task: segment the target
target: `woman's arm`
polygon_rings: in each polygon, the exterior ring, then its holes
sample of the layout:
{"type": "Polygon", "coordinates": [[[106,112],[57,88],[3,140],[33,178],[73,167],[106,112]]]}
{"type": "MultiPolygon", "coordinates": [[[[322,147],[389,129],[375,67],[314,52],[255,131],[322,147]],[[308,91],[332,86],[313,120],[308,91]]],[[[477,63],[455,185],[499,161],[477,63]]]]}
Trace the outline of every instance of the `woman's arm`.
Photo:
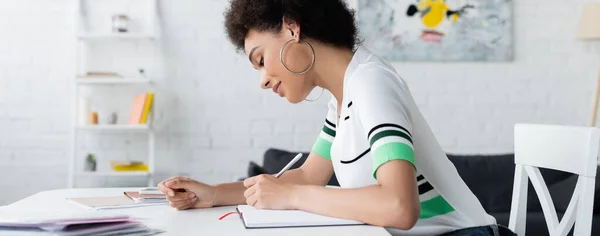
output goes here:
{"type": "Polygon", "coordinates": [[[301,167],[291,170],[285,172],[280,178],[285,182],[304,185],[316,185],[323,186],[327,184],[333,174],[333,166],[331,161],[314,152],[310,152],[310,153],[306,160],[301,167]]]}
{"type": "MultiPolygon", "coordinates": [[[[318,154],[311,152],[301,167],[291,170],[285,172],[279,179],[287,183],[290,183],[302,185],[318,185],[322,186],[326,184],[333,174],[333,168],[331,162],[318,154]]],[[[242,204],[246,204],[246,199],[244,196],[244,192],[246,188],[242,182],[233,182],[231,183],[226,183],[213,186],[215,193],[215,206],[237,205],[242,204]]]]}
{"type": "Polygon", "coordinates": [[[369,224],[406,230],[412,228],[420,216],[420,206],[415,175],[414,167],[409,161],[395,160],[382,165],[377,172],[378,184],[354,189],[341,189],[312,186],[296,186],[294,193],[293,204],[294,208],[319,214],[335,217],[355,220],[369,224]]]}
{"type": "Polygon", "coordinates": [[[414,167],[410,162],[401,160],[392,160],[379,167],[376,173],[378,184],[354,189],[333,188],[311,185],[297,185],[286,183],[281,180],[269,175],[263,175],[248,179],[243,183],[249,188],[245,191],[246,203],[257,208],[276,209],[298,209],[323,215],[340,218],[355,220],[369,224],[406,230],[412,228],[420,216],[420,208],[414,167]]]}
{"type": "Polygon", "coordinates": [[[419,218],[420,212],[420,206],[414,168],[410,162],[397,160],[382,165],[377,172],[377,184],[361,188],[349,189],[326,188],[314,186],[297,186],[294,196],[293,204],[295,208],[302,210],[335,217],[355,220],[369,224],[406,230],[412,228],[419,218]]]}

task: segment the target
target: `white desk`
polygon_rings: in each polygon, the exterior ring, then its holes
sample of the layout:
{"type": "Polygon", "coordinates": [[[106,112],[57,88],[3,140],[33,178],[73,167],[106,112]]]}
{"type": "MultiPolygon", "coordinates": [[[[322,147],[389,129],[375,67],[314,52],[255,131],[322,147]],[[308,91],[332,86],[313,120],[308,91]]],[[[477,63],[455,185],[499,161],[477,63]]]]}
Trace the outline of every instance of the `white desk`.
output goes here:
{"type": "MultiPolygon", "coordinates": [[[[247,235],[265,236],[270,235],[284,235],[288,236],[303,235],[335,235],[362,236],[367,235],[371,236],[390,235],[384,228],[372,226],[342,226],[320,227],[279,228],[267,229],[246,229],[238,215],[231,215],[221,221],[217,219],[227,212],[235,211],[235,207],[220,207],[179,211],[168,206],[169,205],[159,206],[143,207],[123,209],[104,210],[132,216],[146,218],[143,222],[150,227],[167,231],[161,235],[234,235],[238,236],[247,235]]],[[[117,196],[122,195],[124,191],[135,191],[139,188],[98,188],[96,189],[69,189],[40,192],[7,206],[12,209],[45,209],[49,211],[74,212],[89,211],[66,200],[67,197],[86,197],[117,196]]]]}

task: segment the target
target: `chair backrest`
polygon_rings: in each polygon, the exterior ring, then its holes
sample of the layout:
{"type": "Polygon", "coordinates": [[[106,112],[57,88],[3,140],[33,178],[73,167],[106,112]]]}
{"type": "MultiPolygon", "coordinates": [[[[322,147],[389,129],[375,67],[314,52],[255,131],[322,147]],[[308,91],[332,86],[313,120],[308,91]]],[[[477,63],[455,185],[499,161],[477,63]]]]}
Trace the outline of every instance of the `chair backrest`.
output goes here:
{"type": "Polygon", "coordinates": [[[576,221],[574,235],[591,235],[591,228],[595,180],[600,144],[600,129],[593,127],[582,127],[535,124],[516,124],[514,128],[515,174],[509,228],[520,236],[525,235],[525,228],[527,205],[527,192],[530,179],[540,201],[550,235],[567,235],[576,221]],[[538,167],[564,171],[579,175],[573,195],[563,217],[559,223],[555,208],[547,187],[538,167]]]}

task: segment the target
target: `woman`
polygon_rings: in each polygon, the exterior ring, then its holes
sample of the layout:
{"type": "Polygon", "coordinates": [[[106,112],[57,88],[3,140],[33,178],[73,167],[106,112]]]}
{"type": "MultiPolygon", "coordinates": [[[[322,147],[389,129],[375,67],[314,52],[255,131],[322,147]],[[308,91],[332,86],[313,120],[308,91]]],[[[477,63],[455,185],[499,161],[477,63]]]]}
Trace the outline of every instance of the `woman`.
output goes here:
{"type": "Polygon", "coordinates": [[[297,209],[334,217],[350,219],[385,227],[393,234],[412,235],[502,235],[512,235],[509,230],[497,225],[495,219],[487,214],[477,199],[465,184],[437,142],[414,102],[406,84],[388,63],[357,44],[357,31],[353,14],[342,0],[232,0],[226,14],[225,25],[230,40],[240,51],[244,51],[253,67],[260,71],[260,87],[271,90],[294,104],[302,102],[316,86],[325,89],[333,94],[323,128],[305,162],[300,168],[288,171],[278,179],[268,174],[250,178],[242,182],[227,183],[211,186],[185,177],[174,177],[160,183],[159,188],[167,195],[172,207],[179,209],[201,208],[226,205],[247,204],[258,208],[275,209],[297,209]],[[328,188],[324,187],[334,172],[342,188],[328,188]],[[175,189],[186,189],[182,193],[175,189]]]}

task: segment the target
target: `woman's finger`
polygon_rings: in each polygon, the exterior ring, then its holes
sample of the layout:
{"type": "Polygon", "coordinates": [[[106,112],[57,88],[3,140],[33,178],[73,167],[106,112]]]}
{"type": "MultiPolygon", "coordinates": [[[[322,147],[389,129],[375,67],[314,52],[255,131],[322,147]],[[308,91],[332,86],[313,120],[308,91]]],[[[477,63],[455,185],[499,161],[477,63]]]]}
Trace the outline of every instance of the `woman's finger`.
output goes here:
{"type": "Polygon", "coordinates": [[[168,196],[168,192],[172,190],[165,185],[165,181],[160,182],[157,186],[159,191],[160,191],[167,196],[168,196]]]}
{"type": "Polygon", "coordinates": [[[254,206],[256,209],[265,209],[265,207],[262,203],[262,202],[257,200],[254,206]]]}
{"type": "Polygon", "coordinates": [[[246,188],[249,188],[253,186],[256,182],[258,178],[258,176],[254,176],[256,177],[251,177],[246,179],[243,183],[246,188]]]}
{"type": "Polygon", "coordinates": [[[185,202],[190,200],[189,198],[181,199],[168,199],[168,198],[166,199],[170,202],[185,202]]]}
{"type": "Polygon", "coordinates": [[[195,204],[197,200],[196,198],[191,200],[190,199],[189,203],[186,204],[178,207],[175,209],[182,210],[193,208],[194,204],[195,204]]]}
{"type": "Polygon", "coordinates": [[[185,210],[191,208],[191,204],[187,204],[185,205],[174,207],[176,210],[185,210]]]}
{"type": "Polygon", "coordinates": [[[246,201],[247,205],[252,206],[254,206],[258,199],[258,196],[255,194],[252,195],[245,199],[247,200],[246,201]]]}
{"type": "Polygon", "coordinates": [[[174,202],[170,202],[170,206],[177,209],[186,209],[193,205],[196,202],[197,198],[192,198],[194,199],[189,199],[184,201],[174,202]]]}
{"type": "Polygon", "coordinates": [[[172,197],[167,195],[167,200],[176,202],[188,200],[193,198],[196,197],[194,193],[192,192],[176,192],[172,197]]]}
{"type": "Polygon", "coordinates": [[[253,195],[254,195],[254,194],[256,191],[256,186],[252,186],[254,187],[251,187],[245,190],[244,193],[244,197],[247,198],[253,195]]]}
{"type": "Polygon", "coordinates": [[[177,191],[174,188],[173,183],[183,180],[187,181],[189,179],[185,177],[175,176],[174,176],[170,178],[163,181],[158,184],[158,189],[162,192],[167,196],[174,196],[177,191]]]}

